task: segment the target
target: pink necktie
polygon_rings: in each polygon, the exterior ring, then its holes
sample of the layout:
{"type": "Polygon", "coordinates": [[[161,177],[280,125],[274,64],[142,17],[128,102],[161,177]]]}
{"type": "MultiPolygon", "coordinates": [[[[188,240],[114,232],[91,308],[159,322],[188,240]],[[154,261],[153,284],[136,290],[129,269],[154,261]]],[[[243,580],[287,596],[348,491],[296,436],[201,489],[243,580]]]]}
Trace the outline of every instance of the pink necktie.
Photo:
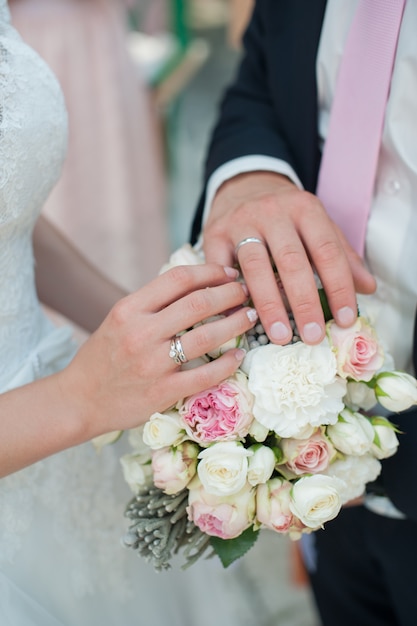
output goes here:
{"type": "Polygon", "coordinates": [[[405,0],[360,0],[348,36],[338,75],[334,100],[332,107],[327,138],[324,147],[317,189],[317,194],[332,219],[338,224],[353,247],[359,254],[363,256],[367,221],[371,203],[384,119],[385,108],[388,96],[398,37],[405,0]]]}

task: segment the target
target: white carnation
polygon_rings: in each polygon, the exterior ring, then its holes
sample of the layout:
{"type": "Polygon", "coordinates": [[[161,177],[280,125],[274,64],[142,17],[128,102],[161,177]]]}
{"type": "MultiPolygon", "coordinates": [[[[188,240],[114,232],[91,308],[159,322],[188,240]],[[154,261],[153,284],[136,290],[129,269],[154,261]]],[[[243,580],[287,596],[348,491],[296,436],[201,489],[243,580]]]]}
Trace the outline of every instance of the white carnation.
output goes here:
{"type": "Polygon", "coordinates": [[[202,255],[192,246],[188,242],[181,247],[173,252],[170,257],[169,261],[161,268],[160,273],[161,274],[167,271],[176,266],[183,265],[195,265],[204,263],[204,259],[202,255]]]}
{"type": "Polygon", "coordinates": [[[271,344],[258,348],[250,352],[251,358],[244,364],[249,373],[249,389],[255,397],[253,412],[256,419],[266,427],[283,437],[292,437],[304,429],[307,425],[316,426],[336,423],[339,412],[344,408],[342,399],[346,392],[346,382],[337,376],[335,356],[326,342],[313,347],[298,341],[298,343],[282,346],[271,344]]]}

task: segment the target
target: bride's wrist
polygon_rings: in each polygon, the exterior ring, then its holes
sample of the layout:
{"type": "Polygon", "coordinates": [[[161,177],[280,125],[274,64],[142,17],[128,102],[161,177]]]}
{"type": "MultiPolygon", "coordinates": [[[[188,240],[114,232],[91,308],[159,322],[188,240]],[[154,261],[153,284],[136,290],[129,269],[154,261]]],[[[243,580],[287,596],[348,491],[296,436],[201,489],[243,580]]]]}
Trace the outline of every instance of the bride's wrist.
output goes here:
{"type": "Polygon", "coordinates": [[[60,408],[59,412],[62,420],[62,425],[63,447],[71,447],[88,441],[101,433],[98,420],[94,418],[94,412],[93,403],[90,401],[89,384],[87,377],[83,378],[82,373],[74,364],[70,364],[67,368],[55,374],[57,389],[57,402],[60,408]]]}

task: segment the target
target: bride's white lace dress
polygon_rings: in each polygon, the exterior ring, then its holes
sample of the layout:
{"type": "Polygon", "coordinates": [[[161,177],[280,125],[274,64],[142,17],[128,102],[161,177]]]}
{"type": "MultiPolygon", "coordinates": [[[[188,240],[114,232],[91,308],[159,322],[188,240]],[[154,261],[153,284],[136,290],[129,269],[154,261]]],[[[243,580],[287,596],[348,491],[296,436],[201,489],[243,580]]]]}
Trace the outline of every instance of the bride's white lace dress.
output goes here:
{"type": "MultiPolygon", "coordinates": [[[[117,448],[107,448],[99,458],[90,443],[50,458],[0,481],[0,622],[1,626],[50,625],[86,626],[93,623],[121,625],[145,623],[159,625],[167,623],[185,626],[187,619],[180,606],[187,599],[186,582],[173,585],[173,576],[163,579],[121,547],[119,540],[123,530],[123,507],[130,495],[120,479],[117,448]]],[[[41,207],[59,175],[66,150],[66,113],[61,93],[51,72],[34,52],[24,44],[10,25],[7,3],[0,0],[0,392],[20,385],[60,368],[71,358],[74,350],[70,330],[66,328],[55,329],[44,316],[38,302],[33,280],[32,229],[41,207]]]]}
{"type": "MultiPolygon", "coordinates": [[[[201,562],[186,572],[154,573],[151,567],[119,544],[123,531],[123,508],[131,495],[121,476],[118,459],[124,451],[123,440],[97,454],[90,443],[53,456],[0,481],[0,626],[88,626],[97,623],[103,626],[208,626],[214,623],[231,626],[249,626],[266,624],[274,611],[276,577],[262,573],[272,563],[268,548],[265,561],[256,565],[249,557],[240,565],[224,572],[217,561],[201,562]],[[269,590],[267,603],[263,599],[264,589],[269,590]]],[[[42,60],[24,44],[11,25],[6,0],[0,0],[0,393],[62,368],[73,355],[75,349],[69,328],[55,328],[44,315],[38,301],[34,284],[32,230],[45,199],[58,178],[65,155],[67,122],[63,98],[55,78],[42,60]]]]}

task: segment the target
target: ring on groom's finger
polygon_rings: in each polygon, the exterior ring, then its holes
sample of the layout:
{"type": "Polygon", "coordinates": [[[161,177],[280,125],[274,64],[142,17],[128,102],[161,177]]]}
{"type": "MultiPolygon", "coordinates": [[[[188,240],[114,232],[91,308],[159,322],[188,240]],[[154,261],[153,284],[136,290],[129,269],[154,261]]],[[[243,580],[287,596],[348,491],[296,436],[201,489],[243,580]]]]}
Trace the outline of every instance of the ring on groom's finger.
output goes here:
{"type": "Polygon", "coordinates": [[[171,357],[177,365],[181,365],[183,363],[187,363],[188,360],[184,352],[180,336],[174,336],[171,341],[169,355],[170,359],[171,357]]]}
{"type": "Polygon", "coordinates": [[[266,243],[262,238],[254,237],[247,237],[242,240],[236,245],[235,250],[235,256],[237,257],[239,249],[243,246],[250,243],[257,243],[262,245],[266,247],[266,243]]]}

